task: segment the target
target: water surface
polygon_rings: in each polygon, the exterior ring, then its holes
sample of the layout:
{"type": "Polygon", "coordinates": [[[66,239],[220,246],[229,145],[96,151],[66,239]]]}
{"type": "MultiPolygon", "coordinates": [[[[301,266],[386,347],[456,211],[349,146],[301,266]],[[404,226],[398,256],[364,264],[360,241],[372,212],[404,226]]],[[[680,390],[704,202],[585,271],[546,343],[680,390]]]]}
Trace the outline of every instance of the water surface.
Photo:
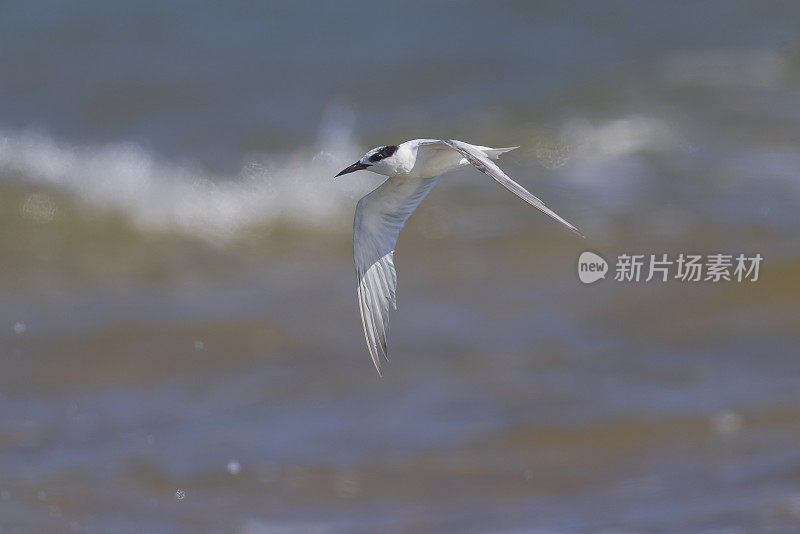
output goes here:
{"type": "Polygon", "coordinates": [[[685,533],[796,532],[800,527],[800,362],[798,356],[800,65],[796,4],[707,2],[413,3],[313,2],[284,6],[144,1],[136,4],[7,2],[0,8],[0,440],[0,528],[3,532],[170,533],[422,532],[685,533]],[[392,315],[391,360],[378,380],[363,342],[355,297],[350,235],[355,201],[382,180],[367,173],[331,178],[372,146],[433,135],[519,149],[502,157],[502,167],[588,235],[580,241],[473,170],[448,174],[415,214],[398,243],[399,309],[392,315]],[[613,261],[620,253],[760,253],[764,259],[758,282],[579,283],[574,262],[587,249],[613,261]]]}

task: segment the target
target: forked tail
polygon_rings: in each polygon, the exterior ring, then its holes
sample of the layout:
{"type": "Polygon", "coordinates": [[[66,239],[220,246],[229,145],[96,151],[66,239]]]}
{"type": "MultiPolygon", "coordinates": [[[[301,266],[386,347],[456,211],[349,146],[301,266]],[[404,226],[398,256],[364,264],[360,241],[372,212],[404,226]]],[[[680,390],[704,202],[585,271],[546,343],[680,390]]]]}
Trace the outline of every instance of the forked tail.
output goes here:
{"type": "Polygon", "coordinates": [[[496,160],[502,154],[513,150],[519,148],[517,145],[513,147],[500,148],[478,147],[491,159],[496,160]]]}

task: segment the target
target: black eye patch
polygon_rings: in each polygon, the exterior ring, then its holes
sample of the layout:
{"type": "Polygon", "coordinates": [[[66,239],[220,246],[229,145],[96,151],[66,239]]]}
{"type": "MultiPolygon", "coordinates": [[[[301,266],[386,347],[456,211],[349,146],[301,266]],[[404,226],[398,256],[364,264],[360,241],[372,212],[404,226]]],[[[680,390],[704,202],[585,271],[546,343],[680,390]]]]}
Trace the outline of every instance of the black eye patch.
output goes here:
{"type": "Polygon", "coordinates": [[[391,156],[398,150],[398,146],[394,145],[388,145],[380,148],[375,154],[372,155],[367,159],[371,162],[376,162],[380,160],[391,156]]]}

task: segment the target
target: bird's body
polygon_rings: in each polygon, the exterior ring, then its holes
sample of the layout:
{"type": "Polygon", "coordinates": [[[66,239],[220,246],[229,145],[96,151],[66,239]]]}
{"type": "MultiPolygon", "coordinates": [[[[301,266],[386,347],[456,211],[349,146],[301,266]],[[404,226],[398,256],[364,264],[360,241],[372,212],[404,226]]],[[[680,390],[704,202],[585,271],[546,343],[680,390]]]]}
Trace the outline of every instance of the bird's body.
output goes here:
{"type": "Polygon", "coordinates": [[[381,371],[380,356],[387,357],[386,342],[389,327],[388,318],[389,307],[396,308],[396,274],[393,263],[393,255],[398,235],[409,217],[434,186],[440,175],[466,165],[471,165],[494,179],[515,194],[580,235],[576,228],[545,206],[543,202],[508,177],[493,162],[500,154],[517,148],[489,148],[454,140],[416,139],[399,144],[378,147],[366,153],[359,161],[340,172],[337,176],[363,169],[390,177],[382,184],[358,201],[354,221],[354,257],[358,282],[357,288],[362,322],[369,351],[379,375],[381,371]]]}
{"type": "MultiPolygon", "coordinates": [[[[469,164],[468,160],[462,154],[445,144],[441,140],[431,139],[416,139],[396,145],[397,149],[391,156],[379,159],[369,166],[370,171],[385,175],[394,178],[428,178],[446,173],[469,164]]],[[[480,151],[492,159],[496,159],[501,154],[518,147],[501,148],[497,149],[475,145],[468,145],[474,149],[480,151]]],[[[369,157],[382,154],[369,154],[374,151],[389,147],[379,147],[367,153],[365,157],[369,163],[369,157]]]]}

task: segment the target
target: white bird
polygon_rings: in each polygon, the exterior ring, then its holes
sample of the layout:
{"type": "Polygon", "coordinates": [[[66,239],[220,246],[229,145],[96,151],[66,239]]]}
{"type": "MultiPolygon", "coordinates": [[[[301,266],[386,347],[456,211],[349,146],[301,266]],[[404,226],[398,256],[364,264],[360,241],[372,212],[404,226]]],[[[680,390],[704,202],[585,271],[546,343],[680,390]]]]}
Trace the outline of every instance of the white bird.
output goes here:
{"type": "Polygon", "coordinates": [[[389,328],[388,318],[389,306],[396,310],[396,272],[392,261],[398,235],[408,218],[435,185],[440,175],[469,164],[491,177],[510,191],[579,235],[579,231],[571,224],[550,209],[538,198],[507,176],[492,160],[517,147],[491,148],[455,140],[415,139],[396,145],[381,146],[368,151],[359,161],[341,171],[336,177],[363,169],[390,177],[377,188],[359,200],[355,211],[353,243],[359,305],[363,328],[370,355],[379,375],[381,375],[381,355],[388,360],[386,341],[389,328]]]}

